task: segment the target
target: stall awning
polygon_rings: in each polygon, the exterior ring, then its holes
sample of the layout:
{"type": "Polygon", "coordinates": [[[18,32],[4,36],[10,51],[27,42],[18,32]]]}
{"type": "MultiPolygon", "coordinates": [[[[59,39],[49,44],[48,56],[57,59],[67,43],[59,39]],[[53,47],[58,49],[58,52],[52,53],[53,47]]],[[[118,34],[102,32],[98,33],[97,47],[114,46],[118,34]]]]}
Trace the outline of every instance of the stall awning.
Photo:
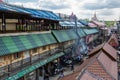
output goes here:
{"type": "Polygon", "coordinates": [[[4,4],[0,3],[0,10],[12,11],[17,12],[19,11],[15,10],[4,4]]]}
{"type": "Polygon", "coordinates": [[[77,29],[78,35],[81,37],[85,37],[86,35],[84,31],[82,30],[84,29],[77,29]]]}
{"type": "Polygon", "coordinates": [[[77,22],[75,25],[75,22],[71,21],[61,21],[58,23],[62,26],[72,27],[76,27],[76,25],[77,23],[77,27],[83,27],[83,25],[79,22],[77,22]]]}
{"type": "Polygon", "coordinates": [[[98,33],[98,30],[96,29],[83,29],[84,32],[88,35],[98,33]]]}
{"type": "Polygon", "coordinates": [[[29,49],[30,49],[43,46],[51,44],[56,43],[56,41],[52,35],[51,33],[43,33],[39,34],[33,34],[29,35],[31,34],[27,35],[22,35],[12,36],[8,36],[0,37],[0,56],[9,54],[22,51],[29,49]]]}
{"type": "Polygon", "coordinates": [[[84,20],[80,20],[79,22],[84,25],[87,26],[88,26],[88,22],[84,20]]]}
{"type": "Polygon", "coordinates": [[[54,13],[50,11],[41,10],[42,12],[48,15],[54,20],[61,20],[61,18],[54,13]]]}
{"type": "Polygon", "coordinates": [[[36,64],[26,68],[27,69],[24,69],[16,74],[6,79],[7,80],[16,80],[25,75],[38,68],[48,63],[49,62],[54,60],[64,55],[64,53],[62,52],[55,54],[51,56],[44,60],[43,60],[38,63],[36,63],[36,64]]]}
{"type": "Polygon", "coordinates": [[[52,32],[58,41],[59,42],[63,42],[71,40],[78,39],[78,37],[74,30],[53,30],[52,32]]]}

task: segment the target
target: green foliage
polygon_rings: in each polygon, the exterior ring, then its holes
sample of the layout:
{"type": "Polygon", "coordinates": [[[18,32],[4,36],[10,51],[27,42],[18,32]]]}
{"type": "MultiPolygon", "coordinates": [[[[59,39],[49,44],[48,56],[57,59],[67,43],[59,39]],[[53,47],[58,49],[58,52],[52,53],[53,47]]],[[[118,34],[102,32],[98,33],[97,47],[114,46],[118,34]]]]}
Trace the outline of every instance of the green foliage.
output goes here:
{"type": "Polygon", "coordinates": [[[113,26],[115,21],[105,21],[106,26],[108,27],[113,26]]]}

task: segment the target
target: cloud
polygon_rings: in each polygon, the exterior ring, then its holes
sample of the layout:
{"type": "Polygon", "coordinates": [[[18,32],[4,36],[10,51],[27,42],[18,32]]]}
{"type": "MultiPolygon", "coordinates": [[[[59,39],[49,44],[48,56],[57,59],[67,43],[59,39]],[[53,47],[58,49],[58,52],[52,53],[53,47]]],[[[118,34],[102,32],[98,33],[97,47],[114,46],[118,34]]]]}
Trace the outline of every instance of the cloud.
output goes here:
{"type": "Polygon", "coordinates": [[[78,18],[91,18],[93,16],[94,12],[97,12],[98,19],[106,20],[108,19],[112,20],[117,18],[117,20],[120,15],[120,1],[118,0],[33,0],[25,1],[27,0],[22,1],[24,0],[19,0],[19,2],[16,0],[11,0],[11,2],[10,3],[19,5],[23,5],[25,7],[39,9],[47,10],[52,11],[55,13],[61,13],[69,15],[73,12],[78,18]]]}
{"type": "Polygon", "coordinates": [[[100,10],[98,14],[98,15],[109,16],[114,15],[114,11],[111,9],[103,9],[105,10],[100,10]]]}
{"type": "Polygon", "coordinates": [[[119,8],[120,8],[120,1],[118,0],[100,0],[102,1],[98,1],[94,3],[88,3],[88,2],[83,5],[84,10],[85,9],[92,10],[105,9],[119,8]]]}
{"type": "Polygon", "coordinates": [[[49,9],[52,10],[57,10],[69,8],[69,4],[67,3],[63,0],[55,0],[57,1],[53,0],[39,0],[38,2],[40,7],[43,8],[49,9]],[[61,2],[62,2],[62,3],[61,4],[61,2]]]}
{"type": "MultiPolygon", "coordinates": [[[[2,1],[11,2],[24,2],[24,3],[28,2],[28,0],[4,0],[2,1]]],[[[31,2],[37,2],[39,0],[29,0],[30,3],[31,2]]]]}
{"type": "Polygon", "coordinates": [[[29,8],[40,9],[39,4],[38,6],[36,2],[25,2],[27,3],[19,2],[15,2],[13,3],[9,3],[12,4],[17,5],[29,8]]]}

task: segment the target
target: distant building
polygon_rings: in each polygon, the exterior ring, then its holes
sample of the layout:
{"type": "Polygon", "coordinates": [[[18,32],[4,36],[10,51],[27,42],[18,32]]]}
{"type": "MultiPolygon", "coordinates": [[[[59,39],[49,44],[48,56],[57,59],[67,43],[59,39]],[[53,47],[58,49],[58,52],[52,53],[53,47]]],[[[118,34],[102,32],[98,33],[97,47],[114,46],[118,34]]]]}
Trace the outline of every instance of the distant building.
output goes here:
{"type": "Polygon", "coordinates": [[[93,17],[92,16],[91,21],[88,25],[91,27],[104,27],[105,25],[104,21],[100,22],[102,21],[99,21],[96,15],[96,12],[93,17]]]}
{"type": "Polygon", "coordinates": [[[69,18],[70,15],[59,13],[56,14],[63,20],[70,20],[70,16],[69,18]]]}
{"type": "Polygon", "coordinates": [[[96,13],[94,13],[93,18],[92,16],[91,21],[98,21],[98,19],[96,15],[96,13]]]}
{"type": "Polygon", "coordinates": [[[118,39],[116,34],[114,33],[112,33],[110,39],[108,41],[109,44],[115,48],[117,48],[119,45],[118,39]]]}

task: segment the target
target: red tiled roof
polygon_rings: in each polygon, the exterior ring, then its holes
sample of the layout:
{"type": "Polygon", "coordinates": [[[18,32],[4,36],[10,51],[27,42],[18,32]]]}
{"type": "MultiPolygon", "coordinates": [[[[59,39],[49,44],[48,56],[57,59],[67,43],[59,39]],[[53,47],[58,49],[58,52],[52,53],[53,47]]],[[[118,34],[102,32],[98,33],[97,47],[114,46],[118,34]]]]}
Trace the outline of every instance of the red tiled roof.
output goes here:
{"type": "Polygon", "coordinates": [[[75,72],[71,74],[63,77],[64,78],[58,79],[61,80],[76,80],[76,79],[80,72],[75,72]]]}
{"type": "Polygon", "coordinates": [[[101,53],[98,58],[99,63],[103,66],[104,70],[116,80],[117,80],[117,70],[118,72],[117,67],[117,62],[110,59],[107,55],[102,52],[101,53]]]}
{"type": "Polygon", "coordinates": [[[80,80],[98,80],[99,79],[96,75],[89,73],[91,72],[85,71],[83,75],[81,76],[80,80]]]}
{"type": "Polygon", "coordinates": [[[98,54],[84,61],[79,67],[75,69],[75,72],[60,79],[61,80],[76,80],[76,79],[82,70],[84,71],[84,70],[88,64],[90,64],[91,61],[94,60],[94,57],[95,59],[98,54]]]}
{"type": "Polygon", "coordinates": [[[90,52],[89,55],[90,56],[97,53],[101,50],[105,43],[104,43],[100,45],[99,45],[90,52]]]}
{"type": "Polygon", "coordinates": [[[117,58],[117,50],[107,43],[105,43],[104,47],[103,45],[103,49],[110,57],[111,55],[111,59],[112,57],[115,61],[117,58]]]}
{"type": "Polygon", "coordinates": [[[93,49],[89,54],[90,58],[91,57],[96,54],[101,50],[105,51],[106,55],[107,53],[109,57],[115,60],[117,59],[117,53],[116,55],[117,50],[112,47],[112,46],[107,43],[104,43],[100,45],[93,49]]]}
{"type": "Polygon", "coordinates": [[[104,53],[106,52],[100,51],[99,53],[91,57],[83,62],[80,66],[80,67],[77,68],[74,73],[73,73],[62,78],[61,80],[79,80],[77,79],[81,80],[94,80],[98,79],[107,80],[117,80],[117,62],[109,58],[107,54],[104,53]],[[80,76],[80,79],[79,78],[80,76]]]}
{"type": "Polygon", "coordinates": [[[108,43],[112,46],[118,46],[119,45],[117,37],[115,34],[112,34],[112,35],[108,41],[108,43]]]}
{"type": "Polygon", "coordinates": [[[87,70],[93,74],[97,76],[106,80],[112,80],[112,78],[104,69],[100,64],[97,59],[94,63],[93,61],[93,64],[88,66],[89,67],[85,70],[87,70]]]}
{"type": "Polygon", "coordinates": [[[105,23],[98,21],[92,21],[92,22],[100,27],[104,27],[105,25],[105,23]]]}
{"type": "Polygon", "coordinates": [[[97,27],[97,25],[91,22],[87,24],[89,25],[87,26],[92,27],[97,27]]]}

